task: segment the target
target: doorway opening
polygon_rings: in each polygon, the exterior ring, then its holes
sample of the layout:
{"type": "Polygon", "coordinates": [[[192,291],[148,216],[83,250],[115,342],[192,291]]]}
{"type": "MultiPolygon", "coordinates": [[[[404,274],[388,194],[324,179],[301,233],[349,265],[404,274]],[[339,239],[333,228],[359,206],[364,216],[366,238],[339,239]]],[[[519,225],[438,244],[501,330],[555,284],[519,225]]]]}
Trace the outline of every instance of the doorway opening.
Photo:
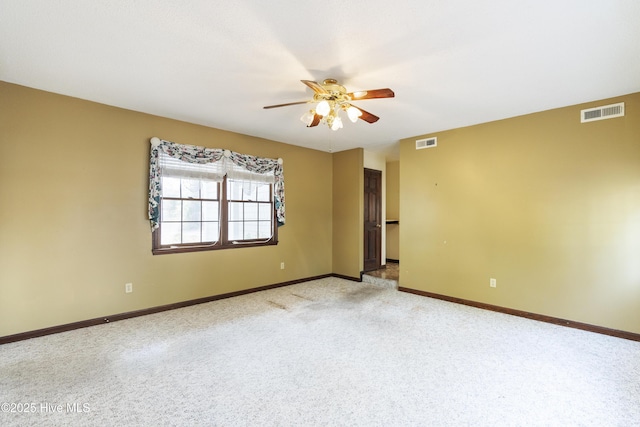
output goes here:
{"type": "Polygon", "coordinates": [[[382,171],[364,168],[364,260],[363,271],[366,272],[382,268],[381,252],[382,240],[382,171]]]}

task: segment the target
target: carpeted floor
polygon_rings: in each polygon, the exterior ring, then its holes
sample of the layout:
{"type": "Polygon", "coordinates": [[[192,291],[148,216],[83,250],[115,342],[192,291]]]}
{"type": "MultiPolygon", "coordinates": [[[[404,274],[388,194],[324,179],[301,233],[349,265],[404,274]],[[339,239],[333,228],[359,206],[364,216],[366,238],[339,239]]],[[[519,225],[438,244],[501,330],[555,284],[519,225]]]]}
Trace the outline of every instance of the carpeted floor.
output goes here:
{"type": "Polygon", "coordinates": [[[359,425],[363,426],[448,425],[499,426],[537,425],[624,426],[640,425],[640,343],[501,314],[336,278],[328,278],[152,315],[0,346],[0,397],[2,426],[53,425],[116,426],[205,425],[238,426],[296,426],[359,425]]]}

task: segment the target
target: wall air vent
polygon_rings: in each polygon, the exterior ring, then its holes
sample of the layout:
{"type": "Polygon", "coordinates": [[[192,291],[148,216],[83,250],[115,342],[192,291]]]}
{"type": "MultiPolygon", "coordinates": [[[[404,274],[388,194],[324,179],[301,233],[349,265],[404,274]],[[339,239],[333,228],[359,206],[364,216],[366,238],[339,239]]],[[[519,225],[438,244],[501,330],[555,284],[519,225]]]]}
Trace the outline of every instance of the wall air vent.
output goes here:
{"type": "Polygon", "coordinates": [[[589,122],[599,120],[607,119],[624,116],[624,102],[621,103],[613,104],[599,107],[581,110],[581,123],[589,122]]]}
{"type": "Polygon", "coordinates": [[[433,147],[437,146],[437,137],[431,137],[433,138],[428,138],[424,139],[416,140],[416,149],[432,148],[433,147]]]}

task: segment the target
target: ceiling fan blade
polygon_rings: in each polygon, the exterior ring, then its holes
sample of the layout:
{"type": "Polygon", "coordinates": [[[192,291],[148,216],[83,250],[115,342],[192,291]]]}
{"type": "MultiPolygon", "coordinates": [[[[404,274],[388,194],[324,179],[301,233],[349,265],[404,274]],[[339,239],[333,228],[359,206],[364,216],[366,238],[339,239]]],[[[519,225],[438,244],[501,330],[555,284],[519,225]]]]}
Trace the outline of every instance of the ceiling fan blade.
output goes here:
{"type": "Polygon", "coordinates": [[[372,114],[358,107],[351,105],[358,110],[363,114],[358,118],[365,121],[369,123],[374,123],[378,121],[379,117],[372,114]]]}
{"type": "Polygon", "coordinates": [[[326,89],[316,82],[315,81],[305,80],[301,80],[302,84],[303,83],[309,87],[316,93],[323,94],[327,94],[328,92],[326,89]]]}
{"type": "Polygon", "coordinates": [[[311,102],[312,101],[300,101],[298,102],[294,102],[282,104],[272,105],[263,107],[263,109],[268,109],[281,107],[293,105],[304,104],[311,102]]]}
{"type": "Polygon", "coordinates": [[[390,98],[395,96],[394,92],[388,88],[379,89],[363,91],[359,91],[346,94],[353,100],[359,100],[381,98],[390,98]]]}
{"type": "Polygon", "coordinates": [[[323,116],[316,114],[315,114],[313,119],[312,122],[306,127],[312,127],[317,126],[320,122],[323,116]]]}

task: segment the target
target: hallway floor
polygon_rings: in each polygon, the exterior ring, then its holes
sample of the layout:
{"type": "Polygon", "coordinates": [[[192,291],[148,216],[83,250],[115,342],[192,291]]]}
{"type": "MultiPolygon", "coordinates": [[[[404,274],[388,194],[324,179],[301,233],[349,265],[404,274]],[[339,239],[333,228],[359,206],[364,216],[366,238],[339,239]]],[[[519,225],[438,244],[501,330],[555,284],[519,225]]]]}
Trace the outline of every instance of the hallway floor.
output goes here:
{"type": "Polygon", "coordinates": [[[380,278],[385,279],[399,281],[399,263],[391,262],[387,262],[386,267],[381,269],[376,270],[367,272],[364,274],[371,276],[380,278]]]}
{"type": "Polygon", "coordinates": [[[394,263],[388,262],[384,268],[367,272],[363,274],[362,278],[363,282],[369,283],[384,287],[397,289],[399,285],[399,263],[394,263]]]}

